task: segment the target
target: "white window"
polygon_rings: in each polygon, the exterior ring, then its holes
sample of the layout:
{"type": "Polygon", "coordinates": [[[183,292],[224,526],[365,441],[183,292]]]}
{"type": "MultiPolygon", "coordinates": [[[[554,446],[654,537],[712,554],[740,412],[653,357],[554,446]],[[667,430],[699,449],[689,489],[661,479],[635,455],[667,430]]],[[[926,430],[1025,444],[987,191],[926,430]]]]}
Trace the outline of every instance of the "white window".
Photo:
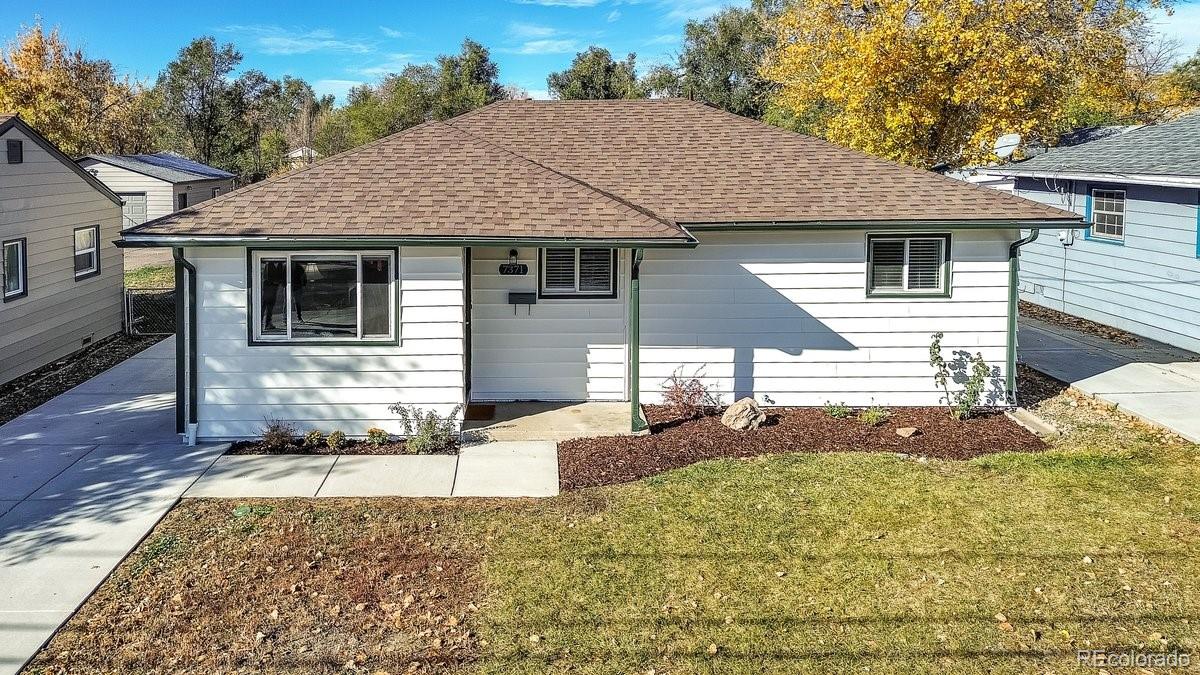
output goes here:
{"type": "Polygon", "coordinates": [[[81,280],[99,274],[100,270],[99,264],[99,225],[74,229],[74,271],[76,280],[81,280]]]}
{"type": "Polygon", "coordinates": [[[571,297],[616,297],[616,249],[604,248],[550,248],[541,250],[539,295],[548,298],[571,297]]]}
{"type": "Polygon", "coordinates": [[[3,242],[1,254],[2,258],[3,288],[3,302],[14,300],[26,296],[27,276],[27,265],[26,240],[22,238],[3,242]]]}
{"type": "Polygon", "coordinates": [[[915,235],[868,235],[868,256],[867,285],[868,295],[914,294],[925,295],[948,295],[950,287],[949,280],[949,264],[950,236],[945,234],[915,235]]]}
{"type": "Polygon", "coordinates": [[[219,187],[215,187],[211,189],[211,197],[213,198],[217,197],[220,193],[220,189],[219,187]]]}
{"type": "Polygon", "coordinates": [[[1091,236],[1095,238],[1118,240],[1123,240],[1124,236],[1125,201],[1125,190],[1093,189],[1091,210],[1092,214],[1091,236]]]}
{"type": "Polygon", "coordinates": [[[324,251],[280,252],[259,250],[252,253],[252,340],[259,342],[373,342],[394,343],[396,336],[395,323],[396,289],[396,256],[394,251],[324,251]]]}

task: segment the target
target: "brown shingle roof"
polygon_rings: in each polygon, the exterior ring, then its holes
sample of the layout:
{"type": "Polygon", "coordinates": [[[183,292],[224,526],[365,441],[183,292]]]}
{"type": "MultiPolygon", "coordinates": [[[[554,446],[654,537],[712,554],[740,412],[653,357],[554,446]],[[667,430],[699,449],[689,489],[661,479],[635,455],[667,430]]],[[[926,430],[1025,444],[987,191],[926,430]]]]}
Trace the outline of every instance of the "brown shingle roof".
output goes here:
{"type": "Polygon", "coordinates": [[[482,238],[557,238],[688,241],[678,223],[920,221],[968,221],[1078,219],[1074,214],[921,170],[908,168],[683,99],[624,101],[507,101],[496,103],[448,121],[426,123],[277,178],[247,187],[126,231],[126,235],[347,236],[482,238]]]}
{"type": "Polygon", "coordinates": [[[544,238],[657,239],[686,241],[688,237],[678,226],[630,203],[440,122],[428,122],[286,175],[246,187],[128,230],[126,234],[148,235],[319,236],[360,236],[544,238]]]}
{"type": "Polygon", "coordinates": [[[450,124],[644,206],[679,223],[901,220],[973,220],[1070,218],[1071,214],[1024,199],[891,162],[682,99],[622,101],[504,101],[450,120],[450,124]]]}

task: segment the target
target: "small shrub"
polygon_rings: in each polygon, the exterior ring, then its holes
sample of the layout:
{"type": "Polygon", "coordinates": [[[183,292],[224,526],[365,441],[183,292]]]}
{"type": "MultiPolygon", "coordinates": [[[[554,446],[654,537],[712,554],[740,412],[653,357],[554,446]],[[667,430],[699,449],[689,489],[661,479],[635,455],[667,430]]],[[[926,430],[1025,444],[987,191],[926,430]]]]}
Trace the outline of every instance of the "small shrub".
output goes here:
{"type": "Polygon", "coordinates": [[[265,449],[278,452],[287,448],[293,441],[297,432],[295,426],[281,420],[267,419],[260,435],[260,442],[265,449]]]}
{"type": "Polygon", "coordinates": [[[712,393],[706,385],[701,381],[699,372],[690,378],[681,375],[681,367],[664,381],[664,390],[662,395],[663,403],[676,414],[688,419],[693,419],[701,417],[720,407],[720,397],[712,393]]]}
{"type": "Polygon", "coordinates": [[[417,454],[441,451],[450,448],[454,444],[457,432],[457,416],[463,406],[457,406],[446,416],[440,416],[433,410],[426,411],[416,406],[407,406],[397,403],[389,407],[389,411],[399,416],[406,436],[406,448],[409,452],[417,454]]]}
{"type": "Polygon", "coordinates": [[[308,448],[317,448],[326,444],[326,436],[320,431],[315,429],[306,433],[303,439],[303,445],[308,448]]]}
{"type": "Polygon", "coordinates": [[[377,447],[381,446],[387,443],[391,440],[390,434],[385,430],[380,428],[372,427],[367,430],[366,435],[366,443],[372,446],[377,447]]]}
{"type": "Polygon", "coordinates": [[[853,414],[853,410],[842,402],[838,403],[826,402],[823,407],[825,414],[834,419],[841,419],[848,418],[853,414]]]}
{"type": "Polygon", "coordinates": [[[956,361],[956,370],[964,371],[966,380],[962,391],[950,392],[949,383],[953,378],[952,365],[948,364],[942,356],[941,340],[945,335],[941,332],[932,333],[929,351],[929,363],[935,369],[934,382],[945,391],[942,401],[949,407],[951,416],[957,420],[962,420],[970,417],[986,387],[987,379],[992,371],[979,352],[973,355],[963,352],[956,361]]]}
{"type": "Polygon", "coordinates": [[[337,430],[333,430],[326,438],[326,444],[329,449],[334,450],[339,450],[345,447],[346,443],[346,437],[343,431],[337,430]]]}
{"type": "Polygon", "coordinates": [[[873,404],[872,406],[863,410],[859,413],[858,418],[862,423],[872,427],[881,425],[887,422],[891,414],[887,409],[873,404]]]}

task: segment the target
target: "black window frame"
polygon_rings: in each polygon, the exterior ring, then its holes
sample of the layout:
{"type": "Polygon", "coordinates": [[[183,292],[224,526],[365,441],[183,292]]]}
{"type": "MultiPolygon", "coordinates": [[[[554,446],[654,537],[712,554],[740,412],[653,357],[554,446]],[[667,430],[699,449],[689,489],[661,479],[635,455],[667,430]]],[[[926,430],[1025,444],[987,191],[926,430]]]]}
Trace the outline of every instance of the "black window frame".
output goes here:
{"type": "Polygon", "coordinates": [[[866,297],[871,298],[950,298],[952,293],[952,234],[947,232],[881,232],[867,234],[865,245],[866,277],[866,297]],[[908,262],[909,240],[936,239],[942,240],[943,257],[940,265],[941,269],[940,290],[924,289],[887,288],[875,289],[874,284],[873,243],[882,240],[905,240],[905,256],[902,274],[904,285],[908,284],[908,262]]]}
{"type": "Polygon", "coordinates": [[[537,290],[539,299],[563,299],[576,300],[599,299],[615,299],[618,295],[618,287],[619,262],[618,255],[619,249],[602,246],[577,246],[575,247],[553,247],[569,249],[575,251],[575,267],[576,271],[575,284],[577,289],[578,283],[579,253],[581,249],[609,249],[611,254],[609,259],[611,270],[609,290],[604,292],[581,292],[577,290],[572,292],[550,291],[545,290],[545,258],[548,248],[538,248],[538,269],[537,290]]]}
{"type": "Polygon", "coordinates": [[[187,208],[189,204],[188,195],[187,191],[176,194],[176,211],[181,210],[187,208]]]}
{"type": "Polygon", "coordinates": [[[9,294],[3,291],[3,285],[0,283],[0,295],[4,303],[10,302],[24,298],[28,295],[28,250],[27,237],[18,237],[0,242],[0,275],[4,274],[7,267],[6,253],[9,246],[13,244],[19,244],[21,260],[19,271],[21,283],[20,292],[9,294]]]}
{"type": "Polygon", "coordinates": [[[20,139],[6,139],[6,158],[8,164],[19,164],[23,163],[23,141],[20,139]]]}
{"type": "Polygon", "coordinates": [[[75,236],[79,231],[86,230],[93,230],[95,233],[95,264],[94,269],[84,272],[74,271],[74,278],[76,282],[83,281],[97,276],[101,274],[101,250],[102,246],[101,237],[101,233],[99,224],[96,224],[82,227],[73,228],[72,245],[73,254],[72,258],[74,270],[74,257],[80,253],[75,246],[75,236]]]}
{"type": "MultiPolygon", "coordinates": [[[[247,318],[247,345],[252,346],[287,346],[298,345],[376,347],[395,347],[401,344],[401,320],[400,249],[396,247],[386,247],[362,249],[347,249],[343,247],[307,247],[303,248],[248,248],[246,260],[247,318]],[[260,315],[261,295],[258,291],[259,259],[282,257],[290,260],[290,256],[356,255],[361,263],[361,258],[383,254],[390,255],[392,267],[390,285],[391,301],[389,305],[389,336],[385,338],[329,338],[299,339],[284,337],[263,337],[260,333],[260,315]]],[[[290,313],[285,305],[283,313],[290,320],[290,313]]],[[[285,297],[291,299],[291,292],[285,289],[285,297]]],[[[361,286],[357,292],[361,298],[361,286]]],[[[290,271],[291,264],[285,266],[290,271]]],[[[361,327],[361,311],[359,318],[361,327]]]]}

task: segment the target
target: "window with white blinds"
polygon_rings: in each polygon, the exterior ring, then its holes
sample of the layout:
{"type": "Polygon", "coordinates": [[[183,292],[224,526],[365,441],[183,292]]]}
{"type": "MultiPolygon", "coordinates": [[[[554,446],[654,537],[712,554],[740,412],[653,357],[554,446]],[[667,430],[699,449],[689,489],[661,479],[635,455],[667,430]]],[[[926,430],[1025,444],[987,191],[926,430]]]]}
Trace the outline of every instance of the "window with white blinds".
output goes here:
{"type": "Polygon", "coordinates": [[[949,294],[949,263],[950,235],[868,235],[868,295],[911,294],[949,294]]]}
{"type": "Polygon", "coordinates": [[[616,283],[616,250],[605,248],[552,248],[541,250],[540,278],[540,292],[543,297],[615,297],[616,283]]]}

